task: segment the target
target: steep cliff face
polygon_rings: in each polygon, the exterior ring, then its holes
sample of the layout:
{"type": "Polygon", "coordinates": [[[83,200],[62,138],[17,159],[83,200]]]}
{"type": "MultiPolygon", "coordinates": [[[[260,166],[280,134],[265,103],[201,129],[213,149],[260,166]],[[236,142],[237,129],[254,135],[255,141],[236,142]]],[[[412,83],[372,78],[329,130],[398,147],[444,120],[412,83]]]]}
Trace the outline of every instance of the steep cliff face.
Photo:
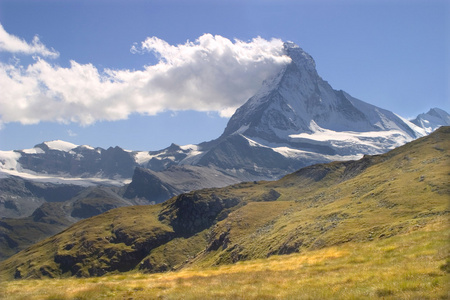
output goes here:
{"type": "MultiPolygon", "coordinates": [[[[168,223],[178,235],[186,236],[190,236],[210,227],[217,219],[220,213],[239,204],[242,200],[236,197],[224,198],[219,196],[214,193],[206,196],[196,192],[192,192],[194,193],[182,194],[166,205],[159,215],[159,220],[164,223],[168,223]]],[[[218,218],[222,220],[225,216],[218,218]]]]}

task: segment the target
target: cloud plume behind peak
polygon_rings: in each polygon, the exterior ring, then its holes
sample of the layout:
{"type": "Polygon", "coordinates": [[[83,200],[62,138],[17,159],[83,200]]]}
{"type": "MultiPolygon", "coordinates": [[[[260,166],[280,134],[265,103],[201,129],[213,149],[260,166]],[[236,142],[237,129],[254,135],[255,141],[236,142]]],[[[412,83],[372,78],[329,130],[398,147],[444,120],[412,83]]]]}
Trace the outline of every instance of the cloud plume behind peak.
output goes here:
{"type": "MultiPolygon", "coordinates": [[[[62,67],[51,63],[40,57],[28,66],[0,63],[0,88],[3,92],[0,98],[0,123],[19,122],[23,124],[34,124],[43,121],[88,125],[103,120],[111,121],[125,119],[131,114],[153,115],[166,111],[194,110],[199,111],[217,111],[222,117],[228,117],[244,102],[255,93],[265,79],[274,74],[291,60],[283,53],[283,42],[278,39],[267,40],[258,37],[246,42],[238,40],[231,40],[218,35],[204,34],[194,41],[188,41],[184,44],[172,45],[156,37],[150,37],[139,44],[134,44],[131,48],[131,53],[154,54],[158,59],[157,64],[145,66],[140,70],[118,70],[106,69],[100,70],[92,64],[81,64],[71,60],[69,67],[62,67]]],[[[11,49],[7,42],[2,45],[3,49],[11,49]]],[[[36,44],[48,49],[37,40],[36,44]]]]}

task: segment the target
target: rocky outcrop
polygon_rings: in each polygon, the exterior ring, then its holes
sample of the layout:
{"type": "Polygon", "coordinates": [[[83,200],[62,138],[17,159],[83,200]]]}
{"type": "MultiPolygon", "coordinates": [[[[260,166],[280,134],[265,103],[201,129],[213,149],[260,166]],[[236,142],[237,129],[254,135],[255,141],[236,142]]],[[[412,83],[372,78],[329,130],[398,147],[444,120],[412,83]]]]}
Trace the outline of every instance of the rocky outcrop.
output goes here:
{"type": "Polygon", "coordinates": [[[240,203],[240,199],[236,198],[222,198],[214,194],[206,195],[205,196],[198,192],[193,192],[191,193],[183,194],[179,196],[172,201],[163,209],[159,215],[159,220],[166,223],[170,224],[175,232],[180,235],[187,236],[194,234],[210,227],[216,220],[216,219],[223,210],[236,206],[240,203]]]}
{"type": "Polygon", "coordinates": [[[130,199],[138,198],[145,199],[153,203],[160,203],[166,200],[179,193],[179,191],[168,184],[163,182],[156,174],[155,172],[150,170],[138,167],[135,170],[132,181],[128,186],[124,194],[124,197],[130,199]]]}
{"type": "Polygon", "coordinates": [[[162,171],[157,172],[139,167],[135,169],[132,181],[127,187],[124,194],[124,198],[144,203],[160,203],[182,193],[205,188],[221,187],[239,182],[236,178],[223,173],[213,168],[184,165],[182,166],[172,166],[162,171]]]}
{"type": "Polygon", "coordinates": [[[148,254],[153,249],[171,240],[174,236],[173,232],[165,231],[161,230],[143,239],[137,237],[123,229],[113,230],[111,239],[105,245],[97,243],[93,241],[85,240],[79,245],[69,244],[55,255],[54,261],[58,264],[61,274],[69,273],[73,276],[79,277],[94,276],[101,276],[109,272],[117,271],[124,272],[134,269],[148,254]],[[114,245],[124,244],[128,247],[114,247],[114,245]],[[76,251],[69,251],[76,247],[76,251]]]}

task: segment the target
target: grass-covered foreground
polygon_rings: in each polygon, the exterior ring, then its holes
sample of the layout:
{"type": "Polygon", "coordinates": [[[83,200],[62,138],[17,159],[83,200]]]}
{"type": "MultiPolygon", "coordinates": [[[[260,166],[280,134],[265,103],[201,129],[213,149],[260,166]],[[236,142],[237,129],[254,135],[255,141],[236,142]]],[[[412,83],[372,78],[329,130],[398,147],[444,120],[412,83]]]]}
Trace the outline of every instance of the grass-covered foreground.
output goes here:
{"type": "Polygon", "coordinates": [[[129,273],[92,278],[74,279],[76,278],[8,281],[1,283],[0,294],[3,299],[212,299],[375,299],[449,299],[449,234],[447,217],[440,217],[423,227],[394,237],[366,242],[355,242],[297,254],[273,256],[267,259],[250,260],[234,264],[207,268],[189,267],[177,272],[155,274],[129,273]]]}

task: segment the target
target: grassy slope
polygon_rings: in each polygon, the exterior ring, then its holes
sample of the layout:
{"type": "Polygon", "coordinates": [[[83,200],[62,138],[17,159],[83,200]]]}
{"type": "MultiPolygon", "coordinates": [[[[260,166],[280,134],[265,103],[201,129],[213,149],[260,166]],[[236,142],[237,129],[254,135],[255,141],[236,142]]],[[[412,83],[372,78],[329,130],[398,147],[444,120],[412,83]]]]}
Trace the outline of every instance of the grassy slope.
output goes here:
{"type": "MultiPolygon", "coordinates": [[[[438,132],[381,156],[367,157],[357,162],[335,163],[305,168],[276,182],[244,183],[221,189],[209,189],[198,192],[204,204],[214,197],[241,199],[239,204],[224,210],[217,216],[213,226],[192,234],[180,236],[173,232],[170,221],[161,219],[161,210],[173,219],[177,211],[168,209],[178,203],[176,197],[163,205],[121,208],[78,223],[62,233],[26,250],[0,264],[0,275],[9,279],[17,270],[29,277],[45,275],[58,276],[71,275],[55,263],[55,257],[83,257],[78,266],[76,275],[100,275],[110,271],[111,262],[129,261],[115,271],[122,271],[142,268],[153,271],[183,268],[181,272],[155,276],[128,275],[129,285],[123,291],[109,283],[100,285],[98,293],[131,291],[133,280],[142,280],[142,286],[131,292],[139,297],[140,289],[157,294],[177,296],[181,291],[177,284],[172,286],[163,282],[173,282],[196,287],[192,297],[226,293],[237,297],[265,295],[288,297],[304,290],[305,298],[330,297],[338,294],[359,298],[365,296],[384,296],[396,298],[421,297],[427,295],[445,296],[447,275],[441,268],[448,259],[449,166],[450,128],[442,128],[438,132]],[[321,263],[303,264],[301,268],[276,270],[268,266],[275,260],[286,267],[292,264],[290,259],[307,261],[313,257],[327,257],[333,252],[340,253],[337,257],[326,258],[321,263]],[[290,256],[265,258],[275,254],[285,254],[301,252],[290,256]],[[258,200],[274,200],[272,190],[281,196],[276,201],[262,202],[258,200]],[[220,266],[243,260],[251,261],[230,266],[220,266]],[[273,290],[288,289],[279,295],[273,290]],[[235,272],[227,273],[228,268],[237,268],[235,272]],[[271,278],[280,278],[272,283],[271,278]]],[[[17,287],[21,283],[7,283],[8,292],[17,287]]],[[[105,279],[115,281],[114,276],[105,279]]]]}
{"type": "Polygon", "coordinates": [[[0,285],[0,293],[3,299],[165,299],[365,299],[369,298],[396,299],[448,299],[449,281],[450,275],[444,271],[445,257],[449,252],[447,218],[439,217],[419,230],[415,230],[387,239],[382,239],[369,242],[353,242],[317,250],[240,262],[235,264],[209,268],[191,267],[180,271],[155,274],[129,273],[92,278],[77,279],[73,278],[57,279],[7,281],[0,285]]]}
{"type": "MultiPolygon", "coordinates": [[[[2,271],[14,269],[14,276],[17,272],[26,272],[27,277],[38,277],[43,276],[58,277],[69,271],[63,268],[67,264],[65,260],[80,259],[75,265],[75,274],[79,276],[89,275],[89,269],[95,270],[109,267],[114,262],[118,262],[117,269],[122,271],[132,269],[144,255],[140,253],[141,248],[145,248],[145,242],[150,241],[157,242],[157,238],[163,237],[172,232],[171,228],[157,221],[157,206],[133,206],[110,211],[90,219],[86,219],[79,222],[60,233],[37,244],[2,262],[2,271]],[[54,261],[62,261],[61,265],[54,261]],[[129,241],[133,241],[133,248],[129,241]],[[123,227],[127,228],[124,233],[123,227]]],[[[104,275],[100,273],[95,275],[104,275]]]]}
{"type": "Polygon", "coordinates": [[[35,222],[31,217],[26,218],[16,219],[4,219],[0,221],[0,260],[5,259],[24,249],[28,246],[33,244],[40,240],[57,233],[66,228],[69,224],[65,225],[57,224],[51,224],[39,222],[35,222]]]}

